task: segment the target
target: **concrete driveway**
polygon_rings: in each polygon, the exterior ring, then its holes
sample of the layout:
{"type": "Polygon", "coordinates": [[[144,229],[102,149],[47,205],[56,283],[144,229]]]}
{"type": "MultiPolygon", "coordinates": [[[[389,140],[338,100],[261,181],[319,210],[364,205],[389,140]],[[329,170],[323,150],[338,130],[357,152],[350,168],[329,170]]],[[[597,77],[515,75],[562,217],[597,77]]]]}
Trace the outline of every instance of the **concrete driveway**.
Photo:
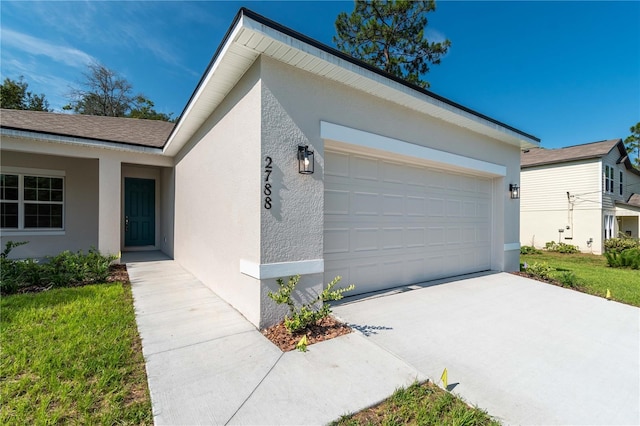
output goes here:
{"type": "Polygon", "coordinates": [[[640,309],[505,273],[498,273],[421,288],[417,286],[389,295],[346,301],[333,309],[336,315],[361,331],[370,341],[392,353],[427,376],[438,380],[445,366],[448,370],[450,388],[470,403],[478,405],[503,422],[510,424],[640,424],[640,309]]]}

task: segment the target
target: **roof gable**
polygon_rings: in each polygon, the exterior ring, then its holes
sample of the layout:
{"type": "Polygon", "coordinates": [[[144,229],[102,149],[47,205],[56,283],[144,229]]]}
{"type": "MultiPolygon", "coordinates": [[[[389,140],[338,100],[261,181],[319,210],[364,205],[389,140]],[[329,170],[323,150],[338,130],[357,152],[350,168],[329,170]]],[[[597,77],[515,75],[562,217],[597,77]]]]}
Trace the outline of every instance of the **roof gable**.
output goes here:
{"type": "Polygon", "coordinates": [[[626,169],[632,173],[640,175],[640,171],[632,166],[624,145],[621,138],[602,141],[553,149],[535,148],[524,150],[521,154],[521,168],[523,169],[538,166],[564,163],[583,160],[604,158],[616,149],[618,154],[616,164],[624,163],[626,169]]]}
{"type": "Polygon", "coordinates": [[[164,149],[170,155],[176,154],[200,127],[259,56],[264,55],[321,77],[330,79],[383,99],[402,105],[428,115],[491,137],[504,142],[522,147],[538,147],[539,139],[398,78],[272,21],[245,8],[241,8],[186,106],[164,149]]]}

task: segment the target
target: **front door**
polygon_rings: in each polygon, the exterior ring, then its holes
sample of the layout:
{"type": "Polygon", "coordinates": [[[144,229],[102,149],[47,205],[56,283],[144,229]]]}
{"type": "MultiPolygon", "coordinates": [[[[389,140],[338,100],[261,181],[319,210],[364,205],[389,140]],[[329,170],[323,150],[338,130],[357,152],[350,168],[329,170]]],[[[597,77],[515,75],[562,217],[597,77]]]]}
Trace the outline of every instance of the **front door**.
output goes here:
{"type": "Polygon", "coordinates": [[[125,199],[124,203],[125,211],[125,247],[144,246],[155,245],[155,180],[150,179],[130,178],[125,178],[125,199]]]}

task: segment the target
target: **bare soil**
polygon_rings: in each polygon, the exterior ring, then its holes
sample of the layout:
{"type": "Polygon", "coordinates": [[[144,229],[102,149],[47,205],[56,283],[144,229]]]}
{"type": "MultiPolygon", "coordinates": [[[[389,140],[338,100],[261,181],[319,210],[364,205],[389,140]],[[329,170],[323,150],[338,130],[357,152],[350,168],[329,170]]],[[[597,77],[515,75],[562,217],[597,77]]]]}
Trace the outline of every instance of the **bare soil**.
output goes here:
{"type": "Polygon", "coordinates": [[[343,335],[351,333],[353,329],[331,316],[328,316],[305,330],[294,334],[292,334],[284,327],[284,321],[261,331],[267,338],[284,352],[290,351],[295,349],[296,345],[305,334],[307,337],[308,345],[324,341],[343,335]]]}

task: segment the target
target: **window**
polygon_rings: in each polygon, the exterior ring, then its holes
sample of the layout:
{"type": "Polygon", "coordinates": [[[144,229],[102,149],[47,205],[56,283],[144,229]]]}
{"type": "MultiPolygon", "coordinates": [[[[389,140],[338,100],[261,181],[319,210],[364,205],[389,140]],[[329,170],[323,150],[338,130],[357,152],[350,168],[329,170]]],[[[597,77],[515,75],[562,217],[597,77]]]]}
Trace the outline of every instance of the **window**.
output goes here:
{"type": "Polygon", "coordinates": [[[605,215],[604,218],[604,239],[606,240],[612,238],[614,229],[614,216],[612,215],[605,215]]]}
{"type": "Polygon", "coordinates": [[[613,193],[614,191],[614,172],[613,167],[606,165],[605,168],[605,192],[609,193],[613,193]]]}
{"type": "Polygon", "coordinates": [[[0,178],[0,224],[3,229],[28,230],[33,229],[63,229],[64,193],[64,176],[43,176],[32,173],[1,173],[0,178]]]}
{"type": "Polygon", "coordinates": [[[623,183],[623,172],[621,171],[619,171],[619,195],[623,196],[623,188],[624,190],[623,183]]]}

